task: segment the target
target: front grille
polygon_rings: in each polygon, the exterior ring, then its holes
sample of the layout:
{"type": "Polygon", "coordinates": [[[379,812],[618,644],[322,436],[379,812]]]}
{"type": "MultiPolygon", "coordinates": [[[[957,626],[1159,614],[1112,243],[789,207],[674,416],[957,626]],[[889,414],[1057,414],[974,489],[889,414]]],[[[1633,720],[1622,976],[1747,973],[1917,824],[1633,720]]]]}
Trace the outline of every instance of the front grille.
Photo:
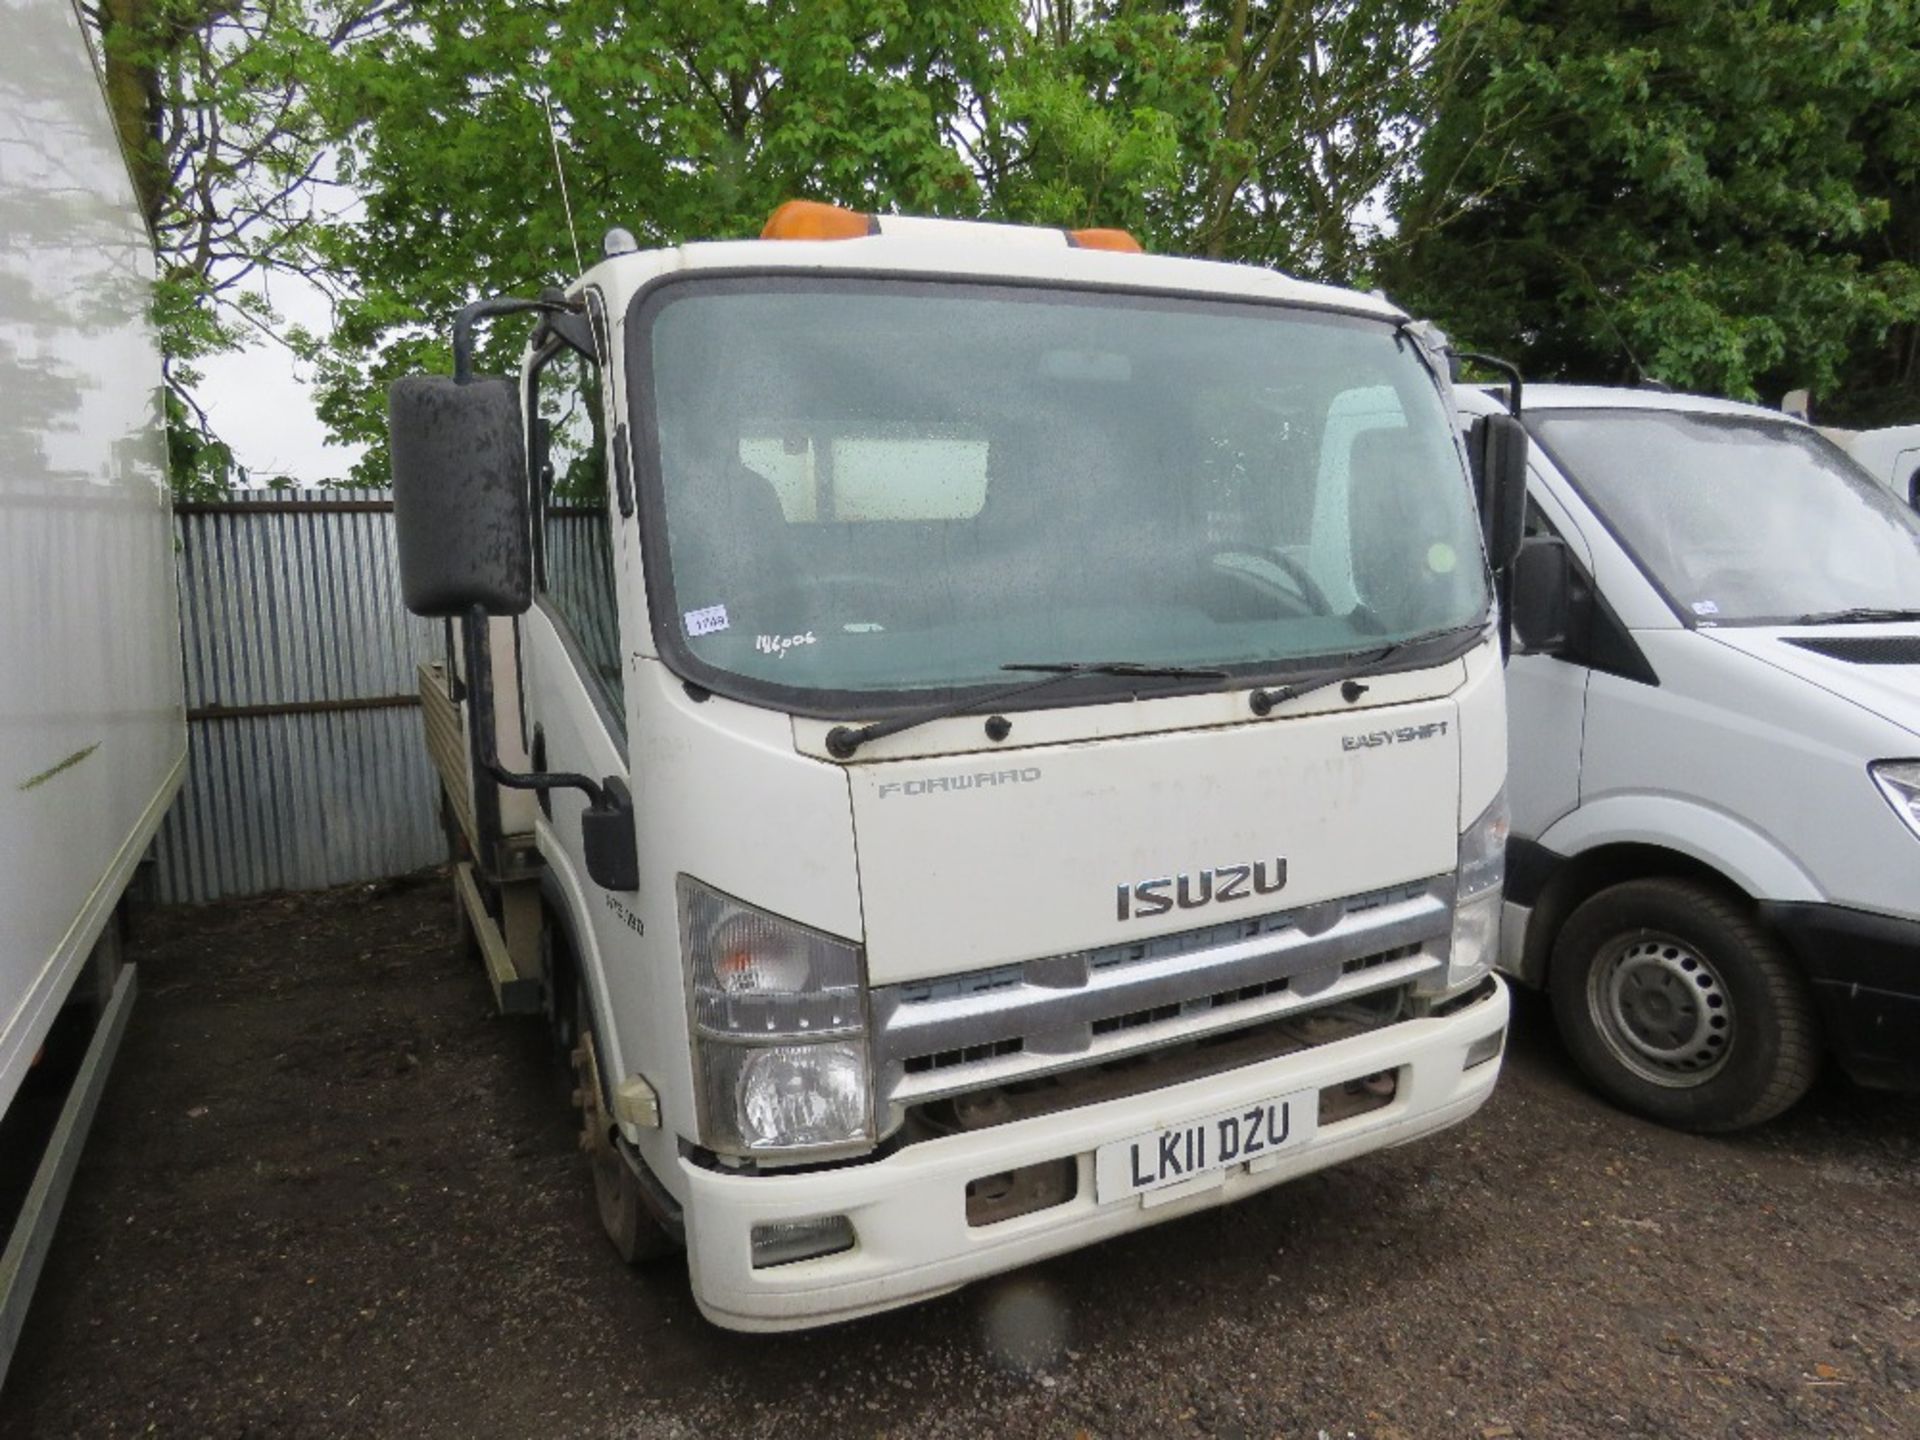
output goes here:
{"type": "Polygon", "coordinates": [[[1023,1047],[1022,1039],[1014,1038],[1006,1040],[927,1055],[911,1057],[905,1063],[906,1072],[914,1074],[992,1059],[1000,1056],[1019,1052],[1023,1047]]]}
{"type": "Polygon", "coordinates": [[[1410,983],[1445,967],[1451,928],[1453,878],[1447,877],[1230,923],[950,978],[877,988],[871,997],[879,1086],[891,1124],[913,1104],[1080,1067],[1316,1009],[1410,983]]]}
{"type": "Polygon", "coordinates": [[[1874,665],[1907,665],[1920,664],[1920,635],[1875,635],[1874,636],[1786,637],[1786,643],[1832,658],[1852,663],[1874,665]]]}

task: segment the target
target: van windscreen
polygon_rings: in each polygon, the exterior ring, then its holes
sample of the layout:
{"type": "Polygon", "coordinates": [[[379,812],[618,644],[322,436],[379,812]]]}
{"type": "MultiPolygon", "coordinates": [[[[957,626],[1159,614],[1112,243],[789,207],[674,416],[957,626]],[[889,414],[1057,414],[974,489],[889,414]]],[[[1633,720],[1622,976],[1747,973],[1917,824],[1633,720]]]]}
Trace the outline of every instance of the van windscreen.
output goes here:
{"type": "Polygon", "coordinates": [[[1700,625],[1815,623],[1824,616],[1870,615],[1920,607],[1920,521],[1833,445],[1811,429],[1781,417],[1636,408],[1537,410],[1528,416],[1528,428],[1683,618],[1700,625]]]}

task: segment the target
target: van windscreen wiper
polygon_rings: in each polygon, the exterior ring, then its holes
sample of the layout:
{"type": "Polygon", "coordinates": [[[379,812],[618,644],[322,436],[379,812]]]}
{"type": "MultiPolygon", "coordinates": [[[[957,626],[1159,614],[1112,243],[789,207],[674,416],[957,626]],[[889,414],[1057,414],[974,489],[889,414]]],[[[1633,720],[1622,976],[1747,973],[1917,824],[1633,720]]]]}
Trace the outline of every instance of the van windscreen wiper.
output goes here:
{"type": "Polygon", "coordinates": [[[1344,698],[1350,703],[1357,701],[1367,688],[1359,683],[1361,677],[1377,673],[1403,657],[1410,649],[1450,637],[1479,632],[1483,627],[1478,623],[1433,631],[1391,643],[1373,652],[1354,665],[1309,673],[1279,686],[1253,690],[1248,699],[1254,715],[1266,716],[1278,705],[1336,684],[1342,684],[1344,698]]]}
{"type": "MultiPolygon", "coordinates": [[[[941,719],[949,718],[1077,677],[1093,675],[1149,679],[1228,679],[1224,670],[1171,665],[1154,665],[1116,661],[1112,662],[1040,662],[1003,664],[1001,670],[1043,672],[1039,677],[980,696],[932,706],[889,719],[858,726],[836,726],[825,736],[828,752],[841,760],[851,757],[862,744],[941,719]]],[[[1004,738],[1004,731],[993,739],[1004,738]]]]}
{"type": "Polygon", "coordinates": [[[1920,609],[1869,607],[1853,607],[1804,614],[1787,623],[1802,625],[1813,625],[1888,622],[1920,620],[1920,609]]]}

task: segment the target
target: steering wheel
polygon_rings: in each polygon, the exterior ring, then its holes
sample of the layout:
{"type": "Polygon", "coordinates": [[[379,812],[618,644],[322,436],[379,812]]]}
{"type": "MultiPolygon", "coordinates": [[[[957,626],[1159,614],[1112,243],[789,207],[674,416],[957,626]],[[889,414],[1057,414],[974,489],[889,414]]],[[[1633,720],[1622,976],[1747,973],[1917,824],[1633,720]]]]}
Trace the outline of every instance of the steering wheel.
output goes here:
{"type": "Polygon", "coordinates": [[[860,620],[860,611],[883,614],[897,604],[898,583],[891,579],[849,572],[830,572],[808,576],[806,582],[817,598],[812,608],[817,612],[828,612],[846,624],[845,612],[853,610],[852,620],[860,620]]]}
{"type": "Polygon", "coordinates": [[[850,573],[827,573],[802,576],[754,576],[745,583],[733,585],[725,602],[735,627],[786,633],[818,627],[818,617],[825,613],[836,617],[835,628],[843,621],[859,621],[864,613],[883,613],[892,608],[896,593],[895,582],[875,576],[850,573]]]}
{"type": "Polygon", "coordinates": [[[1258,551],[1222,550],[1207,557],[1206,564],[1214,573],[1228,575],[1252,584],[1266,593],[1273,593],[1272,578],[1266,571],[1277,570],[1292,585],[1293,595],[1285,598],[1291,599],[1302,616],[1333,614],[1333,608],[1325,592],[1311,573],[1292,555],[1277,547],[1258,551]],[[1236,560],[1254,562],[1250,565],[1221,564],[1236,560]]]}

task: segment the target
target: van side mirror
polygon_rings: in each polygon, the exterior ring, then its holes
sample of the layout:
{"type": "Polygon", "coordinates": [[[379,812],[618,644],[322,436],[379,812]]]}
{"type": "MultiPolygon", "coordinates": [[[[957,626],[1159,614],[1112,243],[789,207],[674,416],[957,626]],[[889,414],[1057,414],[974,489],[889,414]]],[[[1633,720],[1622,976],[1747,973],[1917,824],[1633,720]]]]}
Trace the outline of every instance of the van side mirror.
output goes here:
{"type": "Polygon", "coordinates": [[[463,382],[447,376],[411,375],[396,381],[389,391],[389,436],[393,475],[395,525],[403,600],[413,614],[432,617],[466,616],[476,605],[492,617],[525,613],[531,602],[532,570],[526,455],[517,385],[506,378],[477,376],[463,382]]]}
{"type": "Polygon", "coordinates": [[[1570,551],[1563,540],[1550,536],[1527,538],[1520,548],[1513,565],[1510,588],[1510,604],[1513,630],[1524,652],[1557,656],[1567,649],[1573,606],[1573,571],[1570,551]]]}
{"type": "Polygon", "coordinates": [[[1516,561],[1524,534],[1529,436],[1519,420],[1508,414],[1491,414],[1478,417],[1469,429],[1469,453],[1481,506],[1482,525],[1490,567],[1497,573],[1507,570],[1516,561]]]}

